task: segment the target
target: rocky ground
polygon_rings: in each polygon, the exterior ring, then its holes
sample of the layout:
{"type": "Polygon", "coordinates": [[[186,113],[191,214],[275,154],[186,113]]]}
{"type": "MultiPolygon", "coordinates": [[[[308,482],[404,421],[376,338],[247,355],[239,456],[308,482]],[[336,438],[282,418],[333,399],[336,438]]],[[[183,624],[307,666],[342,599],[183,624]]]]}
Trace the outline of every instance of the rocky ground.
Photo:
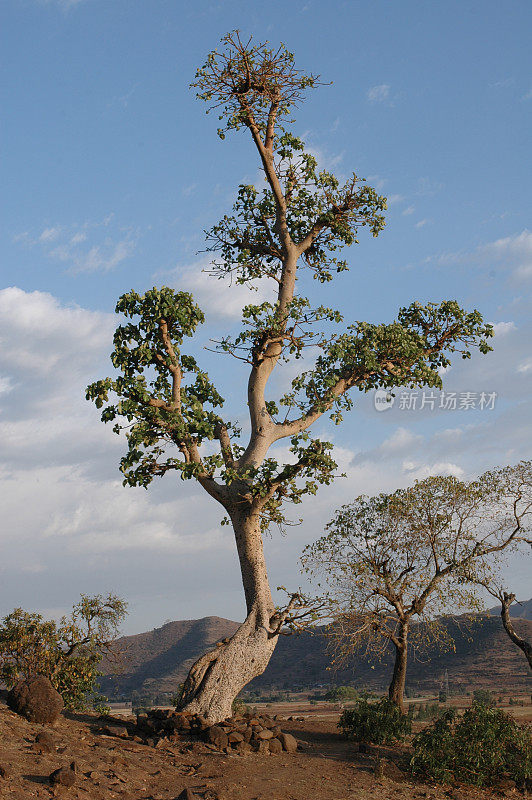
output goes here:
{"type": "Polygon", "coordinates": [[[482,800],[524,797],[515,788],[503,785],[489,792],[462,786],[434,786],[412,780],[404,768],[405,748],[371,747],[367,753],[357,752],[357,746],[341,739],[332,720],[275,720],[282,731],[296,737],[300,745],[296,752],[271,752],[261,749],[220,751],[215,744],[200,740],[195,733],[180,732],[179,736],[152,737],[148,744],[130,728],[128,739],[108,734],[115,726],[124,728],[124,721],[79,715],[64,715],[53,726],[30,723],[0,703],[0,799],[5,800],[24,800],[55,797],[75,800],[200,800],[346,800],[482,800]],[[66,785],[50,784],[50,775],[61,767],[66,785]]]}

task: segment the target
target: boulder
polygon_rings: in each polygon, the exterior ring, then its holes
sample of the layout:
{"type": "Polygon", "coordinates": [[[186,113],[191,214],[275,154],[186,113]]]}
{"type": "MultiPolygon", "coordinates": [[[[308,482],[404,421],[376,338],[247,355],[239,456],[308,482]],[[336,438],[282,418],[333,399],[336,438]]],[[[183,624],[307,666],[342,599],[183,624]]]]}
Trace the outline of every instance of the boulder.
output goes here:
{"type": "Polygon", "coordinates": [[[209,742],[219,749],[224,750],[228,745],[228,738],[226,732],[219,726],[212,726],[208,729],[207,736],[207,741],[209,742]]]}
{"type": "Polygon", "coordinates": [[[7,697],[7,704],[15,712],[27,718],[30,722],[43,723],[52,723],[56,722],[64,706],[61,695],[55,690],[49,679],[44,676],[38,675],[18,682],[11,690],[7,697]]]}
{"type": "Polygon", "coordinates": [[[298,743],[296,738],[290,734],[286,733],[281,733],[278,737],[282,744],[284,750],[290,753],[294,753],[297,751],[298,743]]]}
{"type": "Polygon", "coordinates": [[[275,754],[279,754],[283,751],[283,747],[281,742],[279,738],[273,738],[269,740],[269,749],[271,753],[275,754]]]}
{"type": "Polygon", "coordinates": [[[52,785],[57,785],[67,787],[72,787],[76,781],[76,775],[74,770],[70,767],[61,767],[52,772],[48,779],[52,785]]]}
{"type": "Polygon", "coordinates": [[[179,794],[177,800],[195,800],[195,796],[191,789],[187,787],[179,794]]]}
{"type": "Polygon", "coordinates": [[[42,753],[50,753],[54,752],[56,748],[55,744],[55,740],[53,736],[46,731],[41,731],[36,737],[34,744],[34,749],[42,753]]]}
{"type": "Polygon", "coordinates": [[[127,727],[118,725],[105,725],[102,730],[102,733],[106,735],[121,738],[128,738],[129,735],[127,727]]]}

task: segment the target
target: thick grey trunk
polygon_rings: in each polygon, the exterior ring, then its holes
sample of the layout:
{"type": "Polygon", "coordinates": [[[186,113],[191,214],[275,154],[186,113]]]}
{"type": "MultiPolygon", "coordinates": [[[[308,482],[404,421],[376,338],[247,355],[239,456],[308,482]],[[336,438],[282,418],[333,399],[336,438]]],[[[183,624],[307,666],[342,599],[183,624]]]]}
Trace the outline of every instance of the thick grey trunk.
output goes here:
{"type": "Polygon", "coordinates": [[[275,610],[268,582],[258,515],[242,511],[231,514],[244,587],[248,615],[245,621],[233,636],[199,659],[192,667],[185,682],[180,707],[189,712],[201,714],[211,722],[218,722],[230,716],[233,700],[245,685],[265,671],[276,645],[279,636],[270,634],[270,620],[275,610]]]}
{"type": "Polygon", "coordinates": [[[407,668],[407,649],[408,627],[405,623],[401,628],[398,642],[395,646],[395,658],[394,669],[391,683],[389,689],[389,699],[398,706],[400,710],[404,713],[404,696],[407,668]]]}

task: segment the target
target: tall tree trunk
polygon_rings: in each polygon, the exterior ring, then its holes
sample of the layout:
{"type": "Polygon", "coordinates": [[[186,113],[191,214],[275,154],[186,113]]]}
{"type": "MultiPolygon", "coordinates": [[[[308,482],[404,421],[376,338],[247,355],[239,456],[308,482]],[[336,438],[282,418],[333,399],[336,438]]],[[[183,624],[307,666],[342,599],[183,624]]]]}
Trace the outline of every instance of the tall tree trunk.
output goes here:
{"type": "Polygon", "coordinates": [[[268,581],[261,534],[259,515],[238,511],[231,514],[244,587],[247,609],[247,618],[231,638],[220,643],[211,651],[201,657],[191,668],[184,685],[180,706],[184,710],[203,715],[209,722],[218,722],[230,716],[233,700],[245,685],[264,672],[277,643],[278,635],[270,633],[270,622],[275,610],[268,581]]]}
{"type": "Polygon", "coordinates": [[[505,592],[501,599],[501,614],[503,625],[508,636],[514,644],[516,644],[523,652],[528,662],[530,668],[532,669],[532,645],[518,634],[513,626],[510,616],[510,607],[515,598],[515,594],[509,594],[505,592]]]}
{"type": "Polygon", "coordinates": [[[401,623],[399,637],[393,642],[395,647],[395,658],[394,669],[391,683],[389,687],[389,699],[398,706],[400,710],[404,713],[404,693],[406,680],[407,662],[408,623],[401,623]]]}

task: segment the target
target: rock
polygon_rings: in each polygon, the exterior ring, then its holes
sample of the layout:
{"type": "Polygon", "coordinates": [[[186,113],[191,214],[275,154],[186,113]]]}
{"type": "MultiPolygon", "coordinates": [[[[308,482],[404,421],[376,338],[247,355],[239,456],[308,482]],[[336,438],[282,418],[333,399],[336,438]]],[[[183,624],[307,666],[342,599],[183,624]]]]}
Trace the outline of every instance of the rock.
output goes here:
{"type": "Polygon", "coordinates": [[[228,735],[228,739],[229,743],[234,744],[244,741],[244,737],[241,733],[237,731],[233,731],[228,735]]]}
{"type": "Polygon", "coordinates": [[[52,772],[49,777],[49,780],[52,785],[58,785],[66,787],[72,787],[76,781],[76,773],[69,767],[61,767],[52,772]]]}
{"type": "Polygon", "coordinates": [[[496,788],[499,792],[503,792],[510,791],[516,788],[516,782],[510,778],[504,777],[498,780],[496,784],[496,788]]]}
{"type": "Polygon", "coordinates": [[[4,765],[0,765],[0,778],[4,779],[8,779],[11,775],[11,770],[7,767],[4,765]]]}
{"type": "Polygon", "coordinates": [[[279,738],[273,738],[269,740],[269,748],[270,752],[276,754],[280,754],[283,750],[283,746],[279,738]]]}
{"type": "Polygon", "coordinates": [[[257,740],[254,745],[256,752],[261,753],[269,753],[269,744],[268,740],[257,740]]]}
{"type": "Polygon", "coordinates": [[[274,736],[273,732],[269,729],[264,729],[257,734],[257,738],[260,740],[265,740],[272,739],[274,736]]]}
{"type": "Polygon", "coordinates": [[[386,777],[396,782],[400,782],[404,780],[405,776],[402,770],[392,761],[385,759],[378,759],[381,763],[382,774],[386,777]]]}
{"type": "Polygon", "coordinates": [[[41,731],[36,737],[34,744],[34,749],[38,750],[41,753],[50,753],[54,752],[56,748],[55,741],[54,737],[50,733],[46,731],[41,731]]]}
{"type": "Polygon", "coordinates": [[[278,737],[282,744],[284,750],[290,753],[294,753],[297,751],[298,743],[296,738],[290,734],[286,733],[281,733],[278,737]]]}
{"type": "Polygon", "coordinates": [[[187,787],[180,793],[176,799],[177,800],[195,800],[195,796],[190,788],[187,787]]]}
{"type": "Polygon", "coordinates": [[[121,738],[129,738],[128,730],[125,726],[111,725],[105,725],[102,730],[103,733],[110,736],[121,738]]]}
{"type": "Polygon", "coordinates": [[[234,751],[241,754],[249,752],[252,750],[252,745],[245,741],[241,741],[236,744],[234,748],[234,751]]]}
{"type": "Polygon", "coordinates": [[[209,742],[219,749],[222,750],[228,747],[228,739],[227,735],[223,729],[219,726],[211,726],[207,732],[207,741],[209,742]]]}
{"type": "Polygon", "coordinates": [[[54,688],[47,677],[39,675],[25,680],[21,680],[12,688],[7,697],[7,704],[15,712],[27,718],[30,722],[43,723],[55,723],[63,708],[64,704],[60,694],[54,688]]]}
{"type": "Polygon", "coordinates": [[[381,758],[377,758],[375,762],[373,771],[376,778],[380,780],[384,777],[383,761],[381,758]]]}

